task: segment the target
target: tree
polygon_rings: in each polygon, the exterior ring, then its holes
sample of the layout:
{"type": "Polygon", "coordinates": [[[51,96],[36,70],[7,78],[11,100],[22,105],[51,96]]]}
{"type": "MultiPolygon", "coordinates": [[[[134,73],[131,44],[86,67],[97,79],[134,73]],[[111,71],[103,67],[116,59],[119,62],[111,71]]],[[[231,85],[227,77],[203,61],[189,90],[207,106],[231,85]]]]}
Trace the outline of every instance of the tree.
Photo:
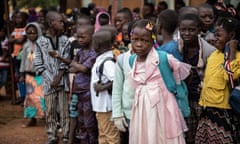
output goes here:
{"type": "Polygon", "coordinates": [[[38,6],[46,9],[50,9],[49,8],[57,6],[59,4],[59,0],[16,0],[17,4],[17,7],[20,8],[25,8],[36,7],[38,6]]]}

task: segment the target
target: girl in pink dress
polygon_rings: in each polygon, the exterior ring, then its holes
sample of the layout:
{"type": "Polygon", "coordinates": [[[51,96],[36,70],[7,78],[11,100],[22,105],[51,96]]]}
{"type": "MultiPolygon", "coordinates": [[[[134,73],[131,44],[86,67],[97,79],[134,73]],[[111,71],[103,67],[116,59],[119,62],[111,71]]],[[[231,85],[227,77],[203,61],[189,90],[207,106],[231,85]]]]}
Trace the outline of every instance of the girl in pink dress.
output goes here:
{"type": "MultiPolygon", "coordinates": [[[[170,92],[168,90],[159,71],[158,64],[161,63],[157,51],[154,47],[154,28],[152,24],[146,20],[138,20],[134,25],[132,30],[132,34],[131,41],[133,50],[137,55],[135,60],[134,60],[132,69],[129,74],[128,78],[135,88],[136,92],[132,109],[132,117],[130,123],[130,132],[129,143],[132,144],[185,144],[185,140],[183,134],[187,129],[183,116],[179,108],[174,95],[170,92]]],[[[191,67],[187,64],[180,62],[171,55],[167,55],[168,61],[173,73],[176,83],[180,83],[180,79],[181,80],[185,79],[189,75],[191,67]]]]}

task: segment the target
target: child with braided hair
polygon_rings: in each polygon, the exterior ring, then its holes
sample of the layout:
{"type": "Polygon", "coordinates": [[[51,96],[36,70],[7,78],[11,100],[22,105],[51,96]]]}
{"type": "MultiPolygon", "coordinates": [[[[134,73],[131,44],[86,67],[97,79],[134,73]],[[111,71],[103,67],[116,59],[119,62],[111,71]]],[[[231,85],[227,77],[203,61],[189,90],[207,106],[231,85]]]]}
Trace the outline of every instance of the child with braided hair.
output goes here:
{"type": "MultiPolygon", "coordinates": [[[[172,70],[172,75],[174,76],[176,83],[180,83],[181,80],[186,79],[190,72],[190,65],[182,63],[172,56],[162,51],[157,50],[154,46],[154,43],[156,43],[156,39],[154,31],[154,26],[149,21],[145,20],[138,20],[134,25],[132,29],[132,33],[131,42],[133,50],[136,55],[132,62],[132,69],[128,75],[128,79],[136,91],[133,104],[132,110],[132,114],[130,124],[130,129],[129,144],[158,144],[162,143],[167,144],[185,144],[185,140],[183,134],[187,129],[183,116],[179,108],[175,98],[174,94],[170,92],[167,88],[162,75],[159,70],[158,66],[169,62],[169,66],[172,70]],[[164,53],[166,57],[166,61],[162,61],[159,53],[164,53]]],[[[131,61],[132,55],[129,60],[130,64],[131,61]]]]}

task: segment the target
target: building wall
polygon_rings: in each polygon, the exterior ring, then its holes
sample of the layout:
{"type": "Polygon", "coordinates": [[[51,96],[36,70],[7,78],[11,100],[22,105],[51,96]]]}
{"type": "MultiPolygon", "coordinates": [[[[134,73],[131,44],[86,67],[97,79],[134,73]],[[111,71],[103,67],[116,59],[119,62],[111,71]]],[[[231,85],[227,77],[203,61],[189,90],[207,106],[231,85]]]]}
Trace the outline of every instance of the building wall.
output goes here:
{"type": "Polygon", "coordinates": [[[111,0],[92,0],[93,3],[95,3],[97,7],[102,7],[106,9],[107,10],[109,5],[111,4],[111,0]]]}
{"type": "Polygon", "coordinates": [[[122,7],[127,7],[131,9],[131,10],[137,7],[140,8],[142,7],[142,1],[144,0],[122,0],[122,7]]]}
{"type": "MultiPolygon", "coordinates": [[[[67,0],[67,8],[80,8],[82,5],[82,0],[67,0]]],[[[83,1],[84,1],[85,0],[83,0],[83,1]]]]}
{"type": "Polygon", "coordinates": [[[189,5],[192,6],[197,6],[202,3],[206,2],[206,0],[189,0],[189,5]]]}
{"type": "MultiPolygon", "coordinates": [[[[68,2],[67,8],[73,8],[75,7],[80,8],[82,6],[86,6],[91,2],[95,3],[97,7],[102,7],[106,9],[107,9],[110,4],[112,4],[112,1],[114,0],[67,0],[68,2]]],[[[123,7],[127,7],[131,9],[138,7],[141,8],[143,4],[144,0],[118,0],[119,2],[119,8],[123,7]]],[[[184,0],[188,6],[188,3],[191,6],[196,6],[200,4],[205,2],[207,0],[184,0]]],[[[174,0],[155,0],[155,4],[156,4],[161,1],[165,1],[169,4],[169,8],[172,9],[174,8],[174,0]]]]}

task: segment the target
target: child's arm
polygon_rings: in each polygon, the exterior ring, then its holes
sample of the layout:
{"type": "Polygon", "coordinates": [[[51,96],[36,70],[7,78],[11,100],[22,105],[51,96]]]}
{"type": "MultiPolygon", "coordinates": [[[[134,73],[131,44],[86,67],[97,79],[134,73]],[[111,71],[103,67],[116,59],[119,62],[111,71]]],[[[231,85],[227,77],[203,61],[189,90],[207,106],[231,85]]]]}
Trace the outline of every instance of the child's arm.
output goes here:
{"type": "Polygon", "coordinates": [[[12,36],[9,38],[9,43],[16,44],[23,44],[26,40],[26,36],[24,35],[23,37],[19,38],[17,38],[17,39],[12,36]]]}
{"type": "Polygon", "coordinates": [[[230,61],[231,61],[235,59],[236,58],[236,54],[238,43],[239,43],[238,40],[231,40],[229,41],[230,53],[230,59],[229,57],[230,61]]]}
{"type": "Polygon", "coordinates": [[[50,86],[52,87],[50,88],[54,88],[57,87],[60,82],[60,81],[63,76],[65,72],[65,71],[61,69],[60,71],[59,69],[59,73],[54,77],[53,81],[50,86]]]}
{"type": "Polygon", "coordinates": [[[95,83],[94,86],[95,91],[99,92],[102,91],[107,90],[112,88],[113,81],[112,83],[112,81],[108,81],[108,82],[103,84],[101,83],[95,83]]]}
{"type": "Polygon", "coordinates": [[[81,72],[84,73],[88,73],[90,69],[87,67],[83,65],[78,63],[75,61],[74,61],[70,64],[70,68],[71,67],[69,71],[73,73],[81,72]]]}
{"type": "Polygon", "coordinates": [[[67,58],[64,58],[59,55],[58,54],[56,51],[50,51],[48,52],[51,57],[56,58],[60,60],[66,64],[68,64],[68,66],[71,62],[71,60],[67,58]]]}
{"type": "Polygon", "coordinates": [[[103,75],[106,76],[107,80],[108,78],[108,81],[103,83],[104,82],[99,82],[94,84],[94,87],[95,91],[99,92],[101,91],[108,90],[112,89],[112,87],[114,76],[115,71],[114,66],[115,68],[115,63],[112,61],[106,61],[103,66],[103,75]]]}

